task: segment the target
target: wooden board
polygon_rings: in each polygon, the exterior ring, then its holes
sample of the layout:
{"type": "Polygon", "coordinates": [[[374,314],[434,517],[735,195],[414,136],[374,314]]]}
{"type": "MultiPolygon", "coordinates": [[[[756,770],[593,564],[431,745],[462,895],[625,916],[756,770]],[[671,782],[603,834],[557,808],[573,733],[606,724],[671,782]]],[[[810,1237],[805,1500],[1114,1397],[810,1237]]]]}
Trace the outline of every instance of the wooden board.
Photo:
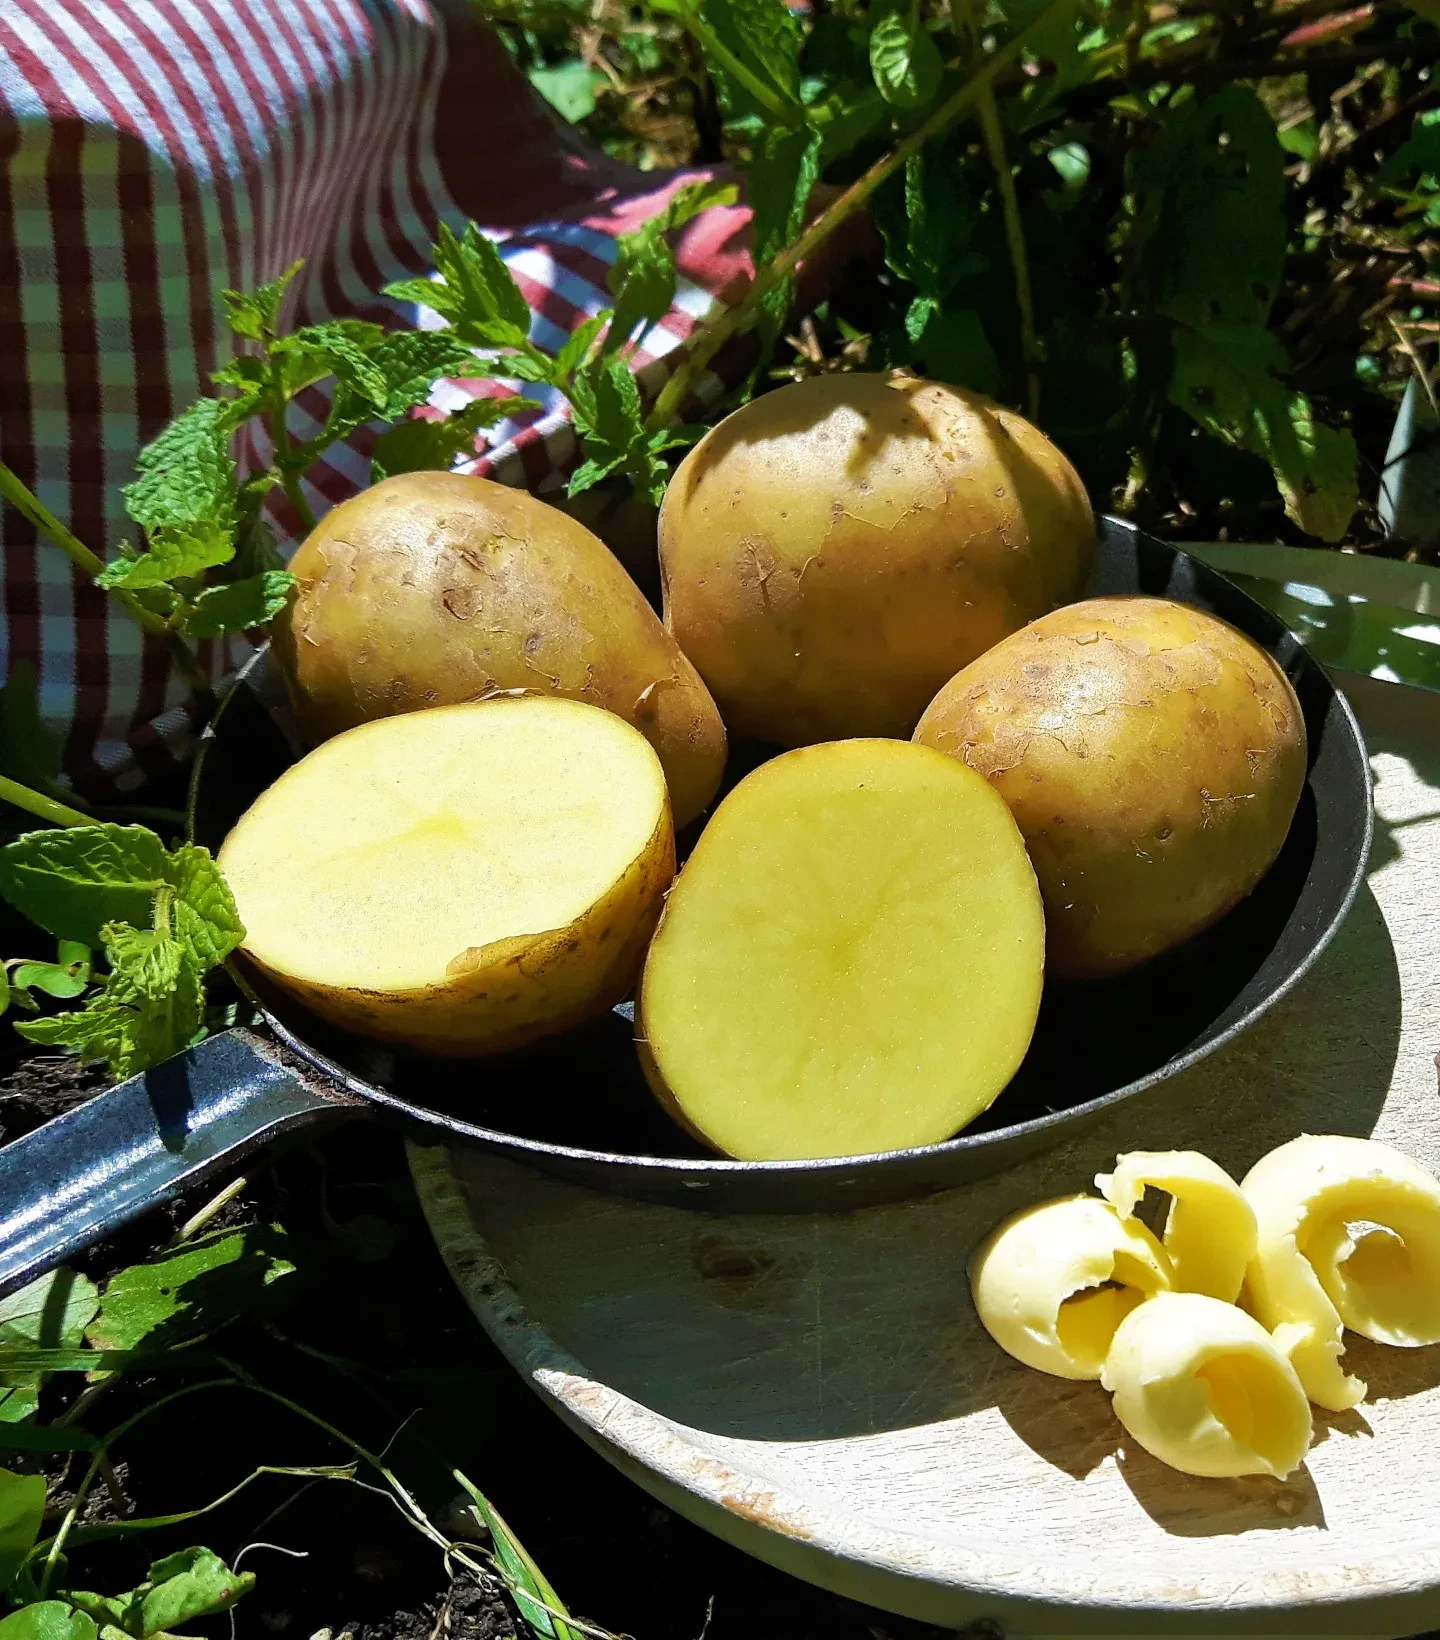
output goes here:
{"type": "Polygon", "coordinates": [[[1371,1399],[1355,1413],[1317,1416],[1317,1442],[1304,1469],[1288,1480],[1205,1481],[1177,1475],[1126,1440],[1098,1384],[1069,1384],[1017,1366],[983,1334],[968,1298],[965,1262],[981,1235],[1014,1207],[1083,1187],[1124,1148],[1199,1147],[1239,1175],[1266,1149],[1303,1131],[1375,1134],[1440,1170],[1440,700],[1361,679],[1351,692],[1365,719],[1377,778],[1378,826],[1369,888],[1311,977],[1241,1040],[1061,1149],[987,1182],[924,1201],[829,1217],[722,1218],[605,1198],[469,1152],[414,1147],[411,1162],[443,1255],[487,1331],[542,1395],[609,1458],[671,1506],[761,1557],[841,1593],[942,1624],[994,1617],[1012,1634],[1408,1635],[1440,1623],[1440,1348],[1399,1352],[1353,1340],[1346,1362],[1370,1381],[1371,1399]]]}

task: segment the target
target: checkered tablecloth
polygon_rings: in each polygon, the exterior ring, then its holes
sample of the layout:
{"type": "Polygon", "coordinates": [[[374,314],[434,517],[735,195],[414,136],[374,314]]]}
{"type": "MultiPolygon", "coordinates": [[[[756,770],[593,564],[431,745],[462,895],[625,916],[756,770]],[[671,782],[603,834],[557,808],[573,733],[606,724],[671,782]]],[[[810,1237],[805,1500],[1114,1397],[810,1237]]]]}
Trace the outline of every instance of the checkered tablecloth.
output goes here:
{"type": "MultiPolygon", "coordinates": [[[[468,0],[0,0],[0,456],[81,539],[106,556],[128,532],[120,495],[142,445],[199,393],[233,349],[222,316],[222,290],[255,287],[303,257],[284,318],[296,324],[349,315],[414,325],[419,317],[378,294],[389,281],[430,271],[428,250],[440,222],[477,221],[497,242],[531,303],[534,339],[549,345],[603,305],[616,236],[653,212],[692,173],[642,174],[588,149],[538,99],[468,0]]],[[[37,668],[43,718],[65,737],[65,766],[79,788],[100,795],[137,786],[183,750],[192,728],[164,650],[17,516],[3,516],[3,671],[20,658],[37,668]]],[[[744,208],[706,212],[680,237],[678,298],[639,363],[651,384],[664,375],[698,319],[748,280],[744,208]]],[[[491,432],[467,469],[542,491],[576,456],[564,408],[551,401],[491,432]]],[[[306,488],[317,514],[366,483],[371,430],[362,430],[315,469],[306,488]]],[[[318,387],[295,405],[293,433],[308,437],[325,417],[326,391],[318,387]]],[[[437,384],[431,401],[449,409],[498,384],[462,380],[437,384]]],[[[203,660],[218,677],[241,658],[243,644],[207,645],[203,660]]],[[[269,458],[259,429],[242,433],[236,455],[247,470],[269,458]]],[[[294,544],[282,502],[274,515],[283,543],[294,544]]]]}

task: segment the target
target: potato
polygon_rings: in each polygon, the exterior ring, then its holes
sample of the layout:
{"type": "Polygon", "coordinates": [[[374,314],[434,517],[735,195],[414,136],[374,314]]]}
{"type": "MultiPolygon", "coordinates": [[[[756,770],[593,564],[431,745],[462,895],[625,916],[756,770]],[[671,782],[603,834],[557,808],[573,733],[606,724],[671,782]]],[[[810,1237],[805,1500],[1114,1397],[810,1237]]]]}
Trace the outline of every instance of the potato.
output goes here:
{"type": "Polygon", "coordinates": [[[786,746],[854,736],[908,736],[931,697],[957,670],[1026,622],[1083,592],[1097,540],[1084,488],[1063,455],[1023,418],[963,389],[897,376],[844,374],[814,378],[761,396],[720,422],[686,455],[668,489],[660,515],[660,549],[666,623],[713,693],[730,730],[786,746]]]}
{"type": "Polygon", "coordinates": [[[663,771],[650,745],[618,717],[587,704],[523,695],[383,719],[333,737],[286,772],[238,821],[218,856],[246,929],[243,950],[276,984],[321,1016],[352,1031],[443,1054],[478,1055],[513,1048],[607,1009],[631,990],[675,868],[673,832],[663,771]]]}
{"type": "Polygon", "coordinates": [[[854,740],[791,751],[759,767],[722,800],[673,889],[646,961],[638,1014],[642,1060],[660,1100],[690,1131],[724,1154],[755,1161],[868,1153],[943,1141],[989,1106],[1018,1069],[1034,1029],[1042,986],[1043,916],[1035,878],[1013,819],[988,784],[954,761],[902,741],[854,740]]]}
{"type": "Polygon", "coordinates": [[[719,784],[727,754],[724,726],[705,686],[616,559],[583,525],[521,491],[458,473],[421,472],[388,479],[329,511],[289,564],[300,585],[288,611],[275,625],[275,644],[301,723],[319,739],[373,719],[522,689],[587,701],[616,713],[647,736],[665,769],[677,824],[686,824],[708,806],[719,784]]]}
{"type": "Polygon", "coordinates": [[[1285,841],[1307,773],[1306,735],[1299,701],[1279,665],[1246,636],[1207,612],[1157,597],[1092,599],[1051,613],[993,648],[950,681],[927,709],[914,734],[916,742],[951,754],[986,776],[1008,804],[1026,840],[1046,904],[1049,972],[1085,978],[1121,971],[1172,947],[1215,921],[1254,889],[1285,841]]]}

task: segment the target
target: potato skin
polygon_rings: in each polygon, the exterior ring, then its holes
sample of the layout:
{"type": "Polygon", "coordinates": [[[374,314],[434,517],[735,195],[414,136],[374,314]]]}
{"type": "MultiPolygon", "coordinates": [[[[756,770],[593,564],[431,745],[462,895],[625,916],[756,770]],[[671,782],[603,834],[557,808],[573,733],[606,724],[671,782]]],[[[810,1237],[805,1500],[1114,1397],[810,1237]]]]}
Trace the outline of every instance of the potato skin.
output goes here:
{"type": "Polygon", "coordinates": [[[925,706],[949,677],[999,640],[1084,589],[1097,544],[1093,516],[1079,478],[1061,453],[1025,419],[966,390],[900,376],[845,374],[810,379],[757,398],[719,423],[686,455],[660,509],[660,550],[666,624],[711,689],[731,731],[792,747],[837,737],[908,737],[925,706]]]}
{"type": "Polygon", "coordinates": [[[1215,921],[1254,889],[1285,841],[1307,774],[1306,734],[1299,701],[1279,665],[1247,637],[1207,612],[1156,597],[1091,599],[1046,615],[970,664],[941,690],[916,727],[914,740],[960,758],[988,778],[1008,803],[1026,840],[1047,909],[1047,972],[1076,979],[1120,972],[1173,946],[1215,921]]]}
{"type": "Polygon", "coordinates": [[[521,689],[581,700],[616,713],[646,735],[665,768],[677,825],[685,824],[706,808],[719,784],[727,752],[724,725],[702,681],[613,555],[582,524],[520,490],[460,474],[427,472],[394,476],[332,509],[303,544],[289,566],[300,584],[286,613],[274,625],[274,647],[304,729],[320,740],[372,719],[521,689]]]}
{"type": "Polygon", "coordinates": [[[673,825],[666,809],[646,847],[612,892],[569,927],[533,938],[504,940],[471,952],[444,984],[401,992],[380,992],[329,986],[273,972],[247,952],[246,959],[280,989],[324,1019],[350,1032],[443,1056],[476,1057],[511,1051],[605,1013],[633,990],[675,872],[673,825]]]}

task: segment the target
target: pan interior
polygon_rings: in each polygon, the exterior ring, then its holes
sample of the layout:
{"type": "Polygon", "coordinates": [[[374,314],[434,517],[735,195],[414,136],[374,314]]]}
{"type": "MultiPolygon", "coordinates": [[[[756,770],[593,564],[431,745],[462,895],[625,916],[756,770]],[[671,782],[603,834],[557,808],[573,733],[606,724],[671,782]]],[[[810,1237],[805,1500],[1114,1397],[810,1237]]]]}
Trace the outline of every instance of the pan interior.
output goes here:
{"type": "MultiPolygon", "coordinates": [[[[1183,946],[1124,976],[1081,984],[1048,983],[1030,1052],[1009,1087],[957,1143],[983,1145],[1022,1135],[1039,1120],[1160,1079],[1256,1016],[1294,981],[1332,932],[1361,880],[1369,831],[1369,766],[1352,717],[1321,669],[1269,612],[1215,573],[1123,524],[1107,521],[1093,593],[1142,592],[1197,603],[1248,632],[1279,660],[1299,692],[1310,742],[1310,770],[1297,814],[1282,852],[1255,892],[1224,918],[1183,946]]],[[[694,1158],[707,1154],[664,1114],[646,1086],[634,1049],[629,1005],[559,1038],[506,1057],[464,1063],[402,1054],[327,1027],[245,975],[265,1004],[303,1044],[363,1082],[407,1102],[516,1139],[522,1148],[556,1146],[627,1156],[694,1158]]],[[[263,654],[228,698],[198,764],[192,802],[197,839],[216,847],[239,815],[295,758],[278,681],[263,654]]],[[[771,754],[766,747],[741,742],[732,748],[727,785],[771,754]]]]}

